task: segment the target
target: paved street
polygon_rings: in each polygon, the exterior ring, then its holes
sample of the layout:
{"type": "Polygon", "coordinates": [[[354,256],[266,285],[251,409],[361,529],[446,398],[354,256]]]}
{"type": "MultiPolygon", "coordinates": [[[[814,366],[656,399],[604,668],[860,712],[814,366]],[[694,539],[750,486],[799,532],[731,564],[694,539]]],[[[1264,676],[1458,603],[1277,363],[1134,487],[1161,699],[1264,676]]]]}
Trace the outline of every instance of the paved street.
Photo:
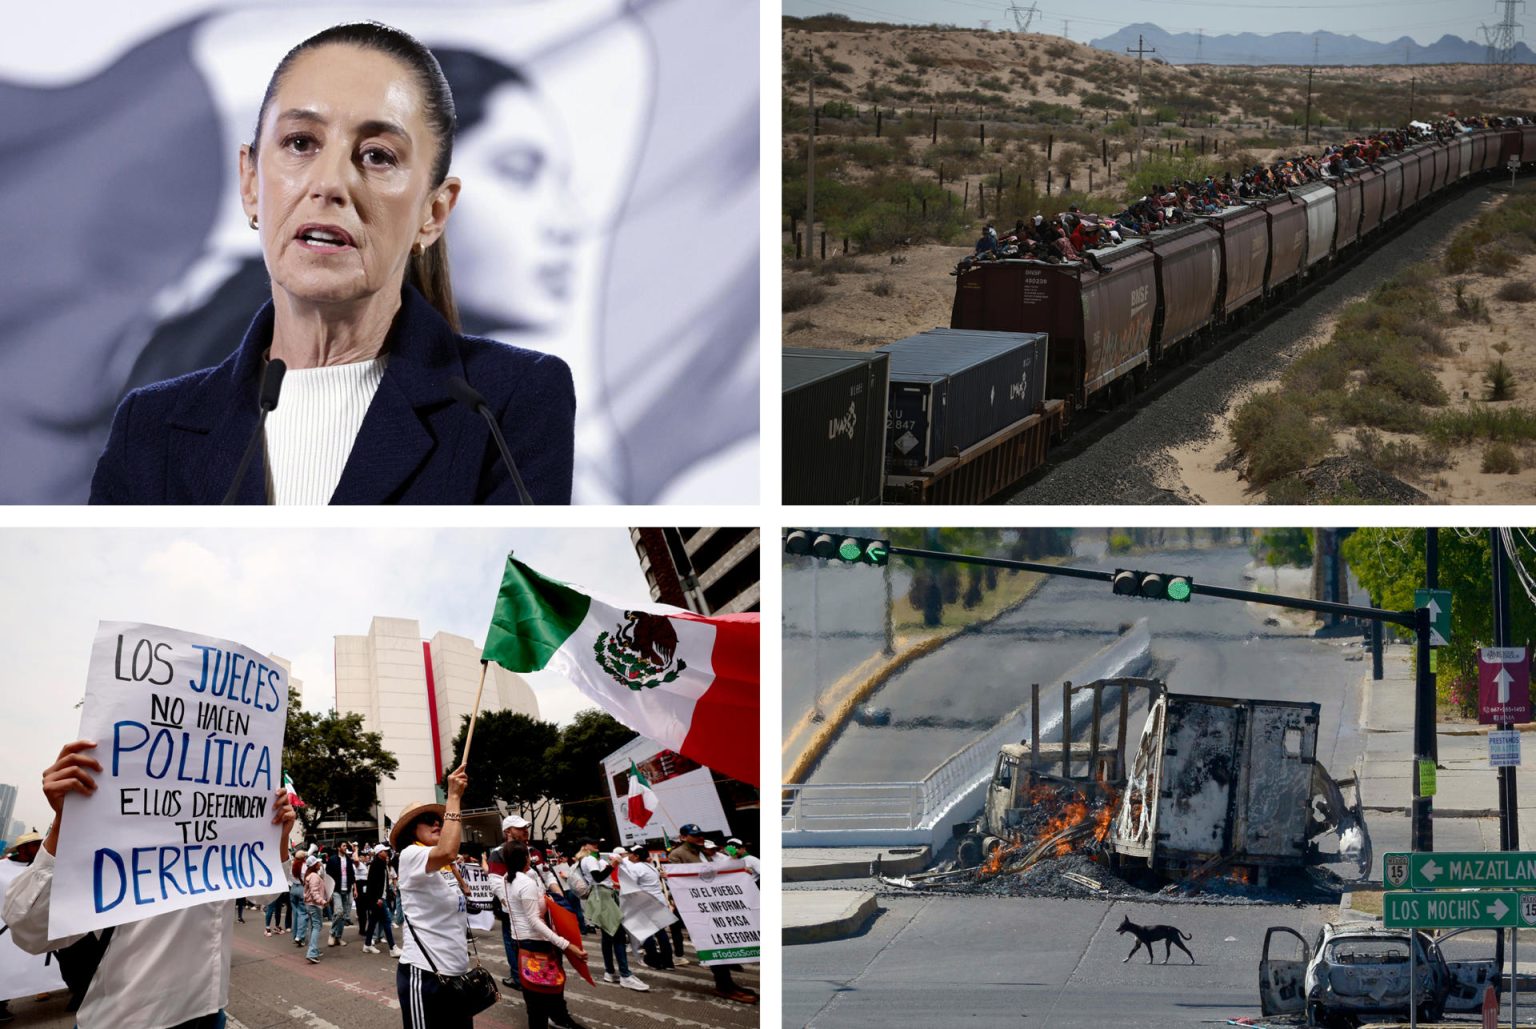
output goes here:
{"type": "Polygon", "coordinates": [[[1132,1029],[1225,1022],[1228,1018],[1258,1015],[1258,964],[1266,927],[1281,924],[1298,927],[1310,938],[1332,908],[1125,904],[1100,901],[981,897],[884,897],[879,914],[866,933],[847,940],[785,948],[783,1026],[822,1027],[950,1025],[958,1021],[1071,1029],[1132,1029]],[[1142,924],[1172,923],[1194,938],[1186,943],[1197,959],[1193,966],[1176,948],[1171,962],[1147,965],[1144,951],[1125,964],[1134,941],[1114,931],[1125,915],[1142,924]]]}
{"type": "MultiPolygon", "coordinates": [[[[321,963],[311,966],[288,936],[264,937],[259,917],[247,911],[247,925],[236,924],[229,1013],[231,1029],[397,1029],[402,1024],[395,986],[396,958],[364,954],[354,927],[346,931],[350,946],[324,949],[321,963]]],[[[711,973],[694,963],[670,972],[654,971],[632,958],[632,970],[652,987],[645,994],[602,983],[600,943],[596,937],[586,938],[598,985],[589,986],[568,969],[567,1001],[572,1014],[583,1024],[601,1029],[734,1029],[758,1025],[758,1006],[733,1003],[714,996],[711,973]]],[[[7,1029],[69,1029],[74,1024],[61,993],[43,1004],[24,999],[11,1003],[17,1019],[7,1029]]],[[[518,994],[505,988],[500,1004],[475,1018],[476,1027],[525,1027],[525,1008],[518,994]]],[[[478,936],[480,960],[500,979],[509,972],[498,931],[478,936]]],[[[747,965],[736,981],[759,990],[758,966],[747,965]]]]}

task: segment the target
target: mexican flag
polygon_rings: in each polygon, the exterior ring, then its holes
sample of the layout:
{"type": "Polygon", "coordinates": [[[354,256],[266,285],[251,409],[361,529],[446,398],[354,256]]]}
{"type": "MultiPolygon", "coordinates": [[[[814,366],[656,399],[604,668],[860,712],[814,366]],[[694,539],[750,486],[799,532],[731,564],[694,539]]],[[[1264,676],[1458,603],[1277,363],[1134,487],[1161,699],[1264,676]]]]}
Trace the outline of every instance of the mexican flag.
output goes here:
{"type": "Polygon", "coordinates": [[[546,577],[509,556],[482,656],[516,673],[549,669],[563,674],[593,702],[629,728],[712,769],[757,787],[759,783],[760,618],[755,614],[706,617],[649,602],[631,609],[615,608],[574,587],[546,577]]]}
{"type": "Polygon", "coordinates": [[[632,823],[643,829],[658,807],[658,801],[648,781],[631,760],[627,798],[627,816],[632,823]]]}
{"type": "Polygon", "coordinates": [[[296,809],[304,807],[305,804],[296,792],[290,775],[285,771],[283,774],[283,785],[288,795],[292,807],[296,809]]]}

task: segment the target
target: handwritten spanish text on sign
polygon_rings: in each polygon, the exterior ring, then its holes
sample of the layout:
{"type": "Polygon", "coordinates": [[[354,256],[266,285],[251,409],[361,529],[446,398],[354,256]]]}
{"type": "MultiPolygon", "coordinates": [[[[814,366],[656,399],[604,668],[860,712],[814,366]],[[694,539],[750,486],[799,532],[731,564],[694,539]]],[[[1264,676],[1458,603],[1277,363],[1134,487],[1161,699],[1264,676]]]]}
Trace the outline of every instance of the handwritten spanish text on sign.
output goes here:
{"type": "Polygon", "coordinates": [[[676,908],[694,941],[700,963],[704,965],[760,961],[760,895],[750,873],[741,861],[663,865],[676,908]]]}
{"type": "Polygon", "coordinates": [[[138,623],[102,622],[99,626],[88,673],[79,737],[98,743],[89,754],[101,763],[94,795],[68,794],[64,807],[50,912],[50,935],[58,937],[125,923],[200,904],[275,893],[285,882],[279,855],[281,826],[271,824],[275,794],[281,783],[281,760],[288,690],[287,673],[274,662],[238,644],[173,629],[138,623]]]}

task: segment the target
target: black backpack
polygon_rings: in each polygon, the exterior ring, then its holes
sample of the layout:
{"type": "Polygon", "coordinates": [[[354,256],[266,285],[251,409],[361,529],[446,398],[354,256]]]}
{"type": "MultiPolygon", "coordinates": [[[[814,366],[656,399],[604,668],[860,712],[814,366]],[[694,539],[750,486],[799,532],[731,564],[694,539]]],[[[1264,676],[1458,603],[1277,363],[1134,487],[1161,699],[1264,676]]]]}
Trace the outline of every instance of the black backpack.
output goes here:
{"type": "Polygon", "coordinates": [[[114,927],[108,927],[99,935],[89,932],[79,940],[66,947],[49,953],[57,961],[60,974],[71,994],[67,1009],[70,1013],[77,1011],[84,998],[113,935],[114,927]]]}

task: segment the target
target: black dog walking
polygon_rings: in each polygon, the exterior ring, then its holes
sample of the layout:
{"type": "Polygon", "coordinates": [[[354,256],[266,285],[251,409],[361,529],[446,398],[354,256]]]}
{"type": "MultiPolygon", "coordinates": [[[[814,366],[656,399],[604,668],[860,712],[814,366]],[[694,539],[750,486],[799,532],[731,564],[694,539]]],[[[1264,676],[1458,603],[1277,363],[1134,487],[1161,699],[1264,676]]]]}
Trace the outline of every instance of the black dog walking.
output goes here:
{"type": "Polygon", "coordinates": [[[1194,956],[1180,940],[1193,939],[1190,935],[1182,933],[1178,928],[1167,925],[1141,926],[1133,922],[1126,916],[1116,931],[1120,934],[1130,932],[1136,937],[1137,943],[1122,963],[1127,962],[1144,945],[1147,950],[1149,963],[1153,963],[1152,945],[1159,941],[1165,942],[1165,964],[1170,959],[1172,946],[1177,946],[1190,957],[1191,964],[1195,963],[1194,956]]]}

